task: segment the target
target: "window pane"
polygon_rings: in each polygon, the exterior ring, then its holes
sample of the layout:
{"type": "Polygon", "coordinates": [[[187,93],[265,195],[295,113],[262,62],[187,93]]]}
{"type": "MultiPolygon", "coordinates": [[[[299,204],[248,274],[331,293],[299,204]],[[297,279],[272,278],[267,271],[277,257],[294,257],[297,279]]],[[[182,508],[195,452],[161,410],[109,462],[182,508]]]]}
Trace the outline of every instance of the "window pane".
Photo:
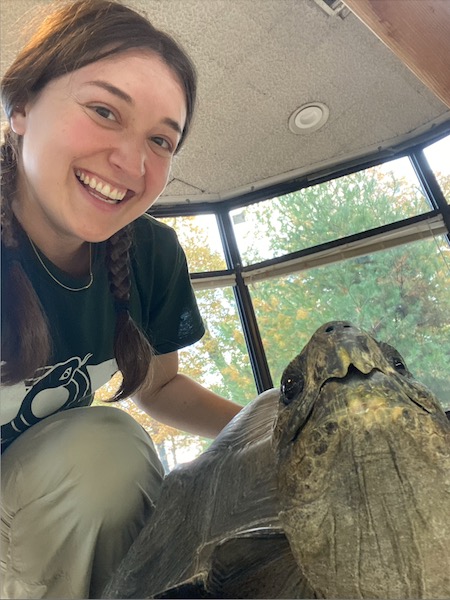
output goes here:
{"type": "Polygon", "coordinates": [[[219,232],[215,215],[209,214],[183,217],[159,218],[157,219],[174,228],[187,257],[190,272],[201,272],[227,269],[219,232]]]}
{"type": "Polygon", "coordinates": [[[447,136],[424,149],[424,153],[430,165],[433,170],[447,200],[450,204],[450,136],[447,136]]]}
{"type": "Polygon", "coordinates": [[[405,157],[400,159],[308,188],[250,206],[232,211],[231,215],[243,263],[247,265],[256,262],[281,256],[287,253],[313,246],[429,211],[431,208],[422,192],[409,159],[405,157]]]}
{"type": "Polygon", "coordinates": [[[247,404],[257,393],[243,332],[240,322],[232,288],[219,288],[197,291],[196,295],[199,306],[206,328],[206,334],[199,342],[180,351],[180,370],[220,395],[243,405],[247,404]]]}
{"type": "Polygon", "coordinates": [[[275,386],[279,383],[282,372],[319,326],[330,320],[348,320],[372,334],[376,339],[390,343],[400,351],[412,373],[435,393],[446,408],[450,408],[450,389],[448,383],[448,358],[450,354],[450,250],[444,236],[434,240],[422,240],[411,244],[323,267],[312,269],[280,278],[253,284],[250,289],[275,386]]]}

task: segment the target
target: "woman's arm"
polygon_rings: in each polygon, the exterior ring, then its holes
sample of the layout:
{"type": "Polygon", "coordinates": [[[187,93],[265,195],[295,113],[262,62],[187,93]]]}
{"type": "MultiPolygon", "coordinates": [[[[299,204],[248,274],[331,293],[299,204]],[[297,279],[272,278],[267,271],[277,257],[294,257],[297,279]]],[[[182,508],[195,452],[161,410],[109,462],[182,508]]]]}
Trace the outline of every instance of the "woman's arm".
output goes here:
{"type": "Polygon", "coordinates": [[[243,407],[223,398],[207,389],[185,375],[178,373],[178,352],[173,352],[168,354],[155,356],[152,361],[146,383],[133,398],[138,406],[152,417],[166,424],[187,432],[206,437],[214,438],[243,407]]]}

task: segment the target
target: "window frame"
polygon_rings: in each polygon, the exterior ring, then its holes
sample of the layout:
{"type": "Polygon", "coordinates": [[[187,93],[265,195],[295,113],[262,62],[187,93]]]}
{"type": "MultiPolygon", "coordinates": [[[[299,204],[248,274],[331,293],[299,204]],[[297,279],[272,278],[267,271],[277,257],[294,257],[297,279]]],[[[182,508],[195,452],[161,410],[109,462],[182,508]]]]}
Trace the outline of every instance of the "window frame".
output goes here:
{"type": "Polygon", "coordinates": [[[248,351],[258,394],[273,387],[273,383],[248,286],[251,281],[258,281],[276,276],[342,260],[347,256],[353,258],[367,254],[379,248],[393,247],[416,240],[444,234],[450,247],[450,206],[424,153],[424,148],[450,135],[450,121],[433,131],[418,137],[408,143],[327,169],[221,201],[175,205],[159,204],[147,211],[154,217],[176,217],[215,213],[227,266],[226,270],[190,274],[194,289],[200,289],[232,285],[248,351]],[[232,210],[245,207],[274,197],[297,191],[403,157],[409,158],[430,208],[428,212],[311,247],[258,263],[243,266],[230,214],[232,210]]]}

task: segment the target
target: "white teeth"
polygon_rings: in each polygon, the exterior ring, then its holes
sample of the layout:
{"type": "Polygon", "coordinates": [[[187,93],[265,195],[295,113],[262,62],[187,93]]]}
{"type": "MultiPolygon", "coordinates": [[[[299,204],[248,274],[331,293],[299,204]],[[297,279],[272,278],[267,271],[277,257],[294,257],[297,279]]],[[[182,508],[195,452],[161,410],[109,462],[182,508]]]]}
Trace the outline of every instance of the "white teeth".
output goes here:
{"type": "MultiPolygon", "coordinates": [[[[102,193],[106,196],[110,197],[111,192],[111,188],[110,185],[106,184],[103,188],[102,190],[98,190],[102,193]]],[[[98,187],[96,188],[98,189],[98,187]]],[[[114,197],[113,199],[115,199],[114,197]]]]}
{"type": "Polygon", "coordinates": [[[112,188],[111,185],[97,180],[95,177],[90,177],[81,170],[77,170],[76,175],[81,182],[110,199],[116,201],[120,201],[126,196],[126,191],[121,192],[116,188],[112,188]]]}

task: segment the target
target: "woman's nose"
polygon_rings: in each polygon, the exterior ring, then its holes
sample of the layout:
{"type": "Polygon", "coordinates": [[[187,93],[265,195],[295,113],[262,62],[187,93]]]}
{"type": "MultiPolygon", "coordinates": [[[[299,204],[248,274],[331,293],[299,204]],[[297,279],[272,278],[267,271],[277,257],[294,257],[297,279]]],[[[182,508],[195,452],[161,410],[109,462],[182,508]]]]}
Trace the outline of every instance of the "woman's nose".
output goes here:
{"type": "Polygon", "coordinates": [[[139,179],[144,176],[146,165],[146,148],[141,142],[128,138],[120,141],[110,154],[110,159],[113,164],[128,176],[135,179],[139,179]]]}

